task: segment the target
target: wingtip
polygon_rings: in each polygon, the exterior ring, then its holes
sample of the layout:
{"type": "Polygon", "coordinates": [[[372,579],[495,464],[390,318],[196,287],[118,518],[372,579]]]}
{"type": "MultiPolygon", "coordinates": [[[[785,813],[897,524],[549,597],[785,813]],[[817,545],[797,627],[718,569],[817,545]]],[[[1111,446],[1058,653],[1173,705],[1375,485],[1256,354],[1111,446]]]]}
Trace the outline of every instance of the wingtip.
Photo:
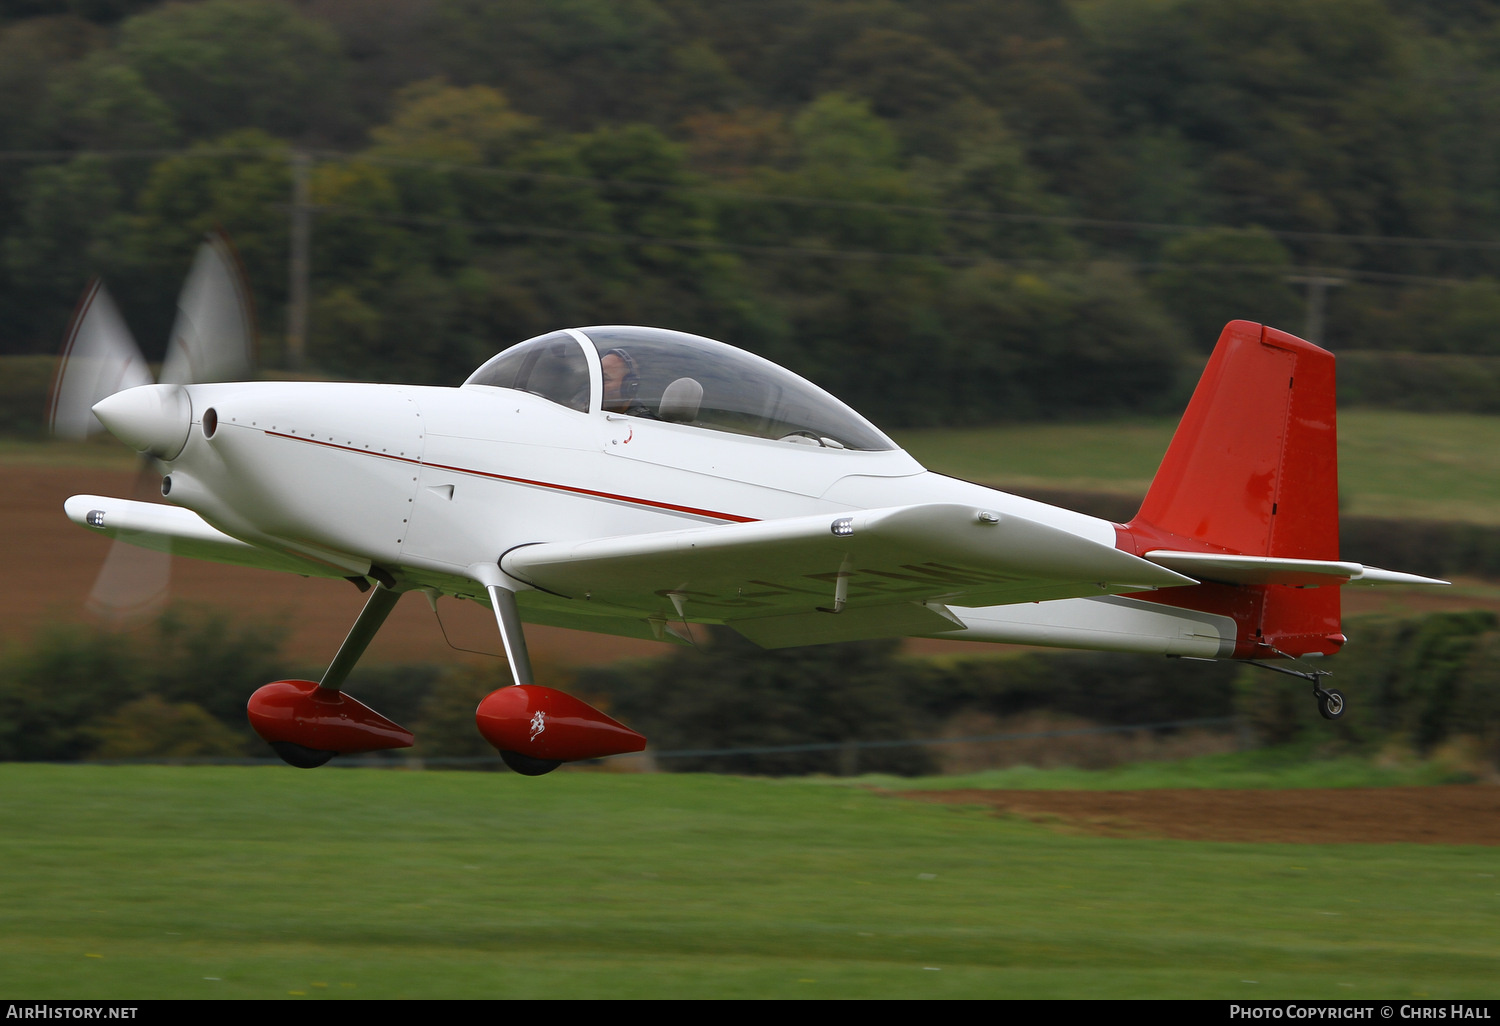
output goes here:
{"type": "Polygon", "coordinates": [[[1413,586],[1428,587],[1451,586],[1450,581],[1401,572],[1366,566],[1360,574],[1350,579],[1349,583],[1371,586],[1413,586]]]}

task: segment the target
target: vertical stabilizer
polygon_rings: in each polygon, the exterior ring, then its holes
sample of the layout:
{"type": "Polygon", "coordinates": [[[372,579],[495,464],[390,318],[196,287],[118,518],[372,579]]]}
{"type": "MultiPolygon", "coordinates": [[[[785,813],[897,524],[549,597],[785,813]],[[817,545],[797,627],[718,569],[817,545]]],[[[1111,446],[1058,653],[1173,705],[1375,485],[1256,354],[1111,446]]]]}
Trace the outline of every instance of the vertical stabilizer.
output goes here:
{"type": "Polygon", "coordinates": [[[1338,559],[1337,453],[1333,354],[1278,330],[1238,320],[1225,327],[1135,521],[1203,549],[1219,549],[1242,554],[1317,559],[1338,559]]]}
{"type": "MultiPolygon", "coordinates": [[[[1225,327],[1136,518],[1123,528],[1121,544],[1140,555],[1158,549],[1333,560],[1339,557],[1336,410],[1333,354],[1289,334],[1254,323],[1236,320],[1225,327]]],[[[1242,628],[1238,656],[1275,649],[1287,652],[1336,651],[1343,639],[1339,632],[1339,593],[1336,587],[1237,586],[1207,583],[1198,587],[1157,592],[1152,600],[1233,615],[1242,628]]]]}

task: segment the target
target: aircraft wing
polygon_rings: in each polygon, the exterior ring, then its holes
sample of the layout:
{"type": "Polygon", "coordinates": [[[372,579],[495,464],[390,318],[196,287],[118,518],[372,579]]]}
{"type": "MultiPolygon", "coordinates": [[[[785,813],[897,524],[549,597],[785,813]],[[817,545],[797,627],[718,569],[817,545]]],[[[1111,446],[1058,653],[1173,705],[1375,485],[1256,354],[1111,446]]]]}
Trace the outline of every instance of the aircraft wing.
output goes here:
{"type": "Polygon", "coordinates": [[[1193,585],[1197,580],[1122,551],[1028,519],[958,504],[938,503],[830,514],[580,541],[540,543],[513,548],[500,559],[504,572],[549,593],[633,613],[657,623],[682,620],[727,624],[765,647],[950,630],[963,626],[946,605],[983,606],[1193,585]]]}
{"type": "Polygon", "coordinates": [[[75,495],[65,500],[64,509],[70,520],[93,531],[142,547],[202,560],[324,577],[343,576],[348,572],[323,564],[251,545],[217,530],[192,511],[181,507],[94,495],[75,495]]]}

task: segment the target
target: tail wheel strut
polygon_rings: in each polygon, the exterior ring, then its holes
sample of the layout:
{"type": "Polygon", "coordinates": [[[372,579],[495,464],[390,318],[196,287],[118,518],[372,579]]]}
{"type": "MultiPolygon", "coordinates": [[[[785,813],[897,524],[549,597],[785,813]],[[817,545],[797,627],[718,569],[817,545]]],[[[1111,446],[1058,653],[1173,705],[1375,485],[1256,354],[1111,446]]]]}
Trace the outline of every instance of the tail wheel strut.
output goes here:
{"type": "Polygon", "coordinates": [[[1321,679],[1332,674],[1329,670],[1309,670],[1280,666],[1252,660],[1246,660],[1250,665],[1299,678],[1310,682],[1320,715],[1326,720],[1336,720],[1341,718],[1346,710],[1346,701],[1341,691],[1334,689],[1324,689],[1321,685],[1321,679]]]}

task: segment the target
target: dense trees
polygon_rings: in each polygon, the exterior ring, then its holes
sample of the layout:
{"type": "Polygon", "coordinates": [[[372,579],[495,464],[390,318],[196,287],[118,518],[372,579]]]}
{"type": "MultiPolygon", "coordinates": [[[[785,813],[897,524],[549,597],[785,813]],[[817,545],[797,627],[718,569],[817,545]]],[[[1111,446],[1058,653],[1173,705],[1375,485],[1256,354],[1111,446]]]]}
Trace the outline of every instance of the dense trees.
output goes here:
{"type": "Polygon", "coordinates": [[[1243,316],[1301,330],[1305,295],[1287,277],[1317,267],[1348,283],[1329,294],[1328,339],[1335,347],[1491,356],[1500,333],[1500,117],[1500,20],[1490,5],[1367,0],[1103,0],[1081,5],[1054,0],[821,0],[817,2],[341,0],[62,1],[0,4],[0,353],[52,351],[89,273],[107,274],[149,353],[162,347],[177,281],[199,232],[219,224],[231,231],[250,273],[272,363],[284,328],[293,152],[312,153],[313,253],[311,361],[347,376],[453,382],[493,349],[560,324],[631,321],[665,324],[723,338],[786,363],[893,425],[1150,410],[1168,400],[1186,354],[1209,346],[1224,320],[1243,316]]]}

